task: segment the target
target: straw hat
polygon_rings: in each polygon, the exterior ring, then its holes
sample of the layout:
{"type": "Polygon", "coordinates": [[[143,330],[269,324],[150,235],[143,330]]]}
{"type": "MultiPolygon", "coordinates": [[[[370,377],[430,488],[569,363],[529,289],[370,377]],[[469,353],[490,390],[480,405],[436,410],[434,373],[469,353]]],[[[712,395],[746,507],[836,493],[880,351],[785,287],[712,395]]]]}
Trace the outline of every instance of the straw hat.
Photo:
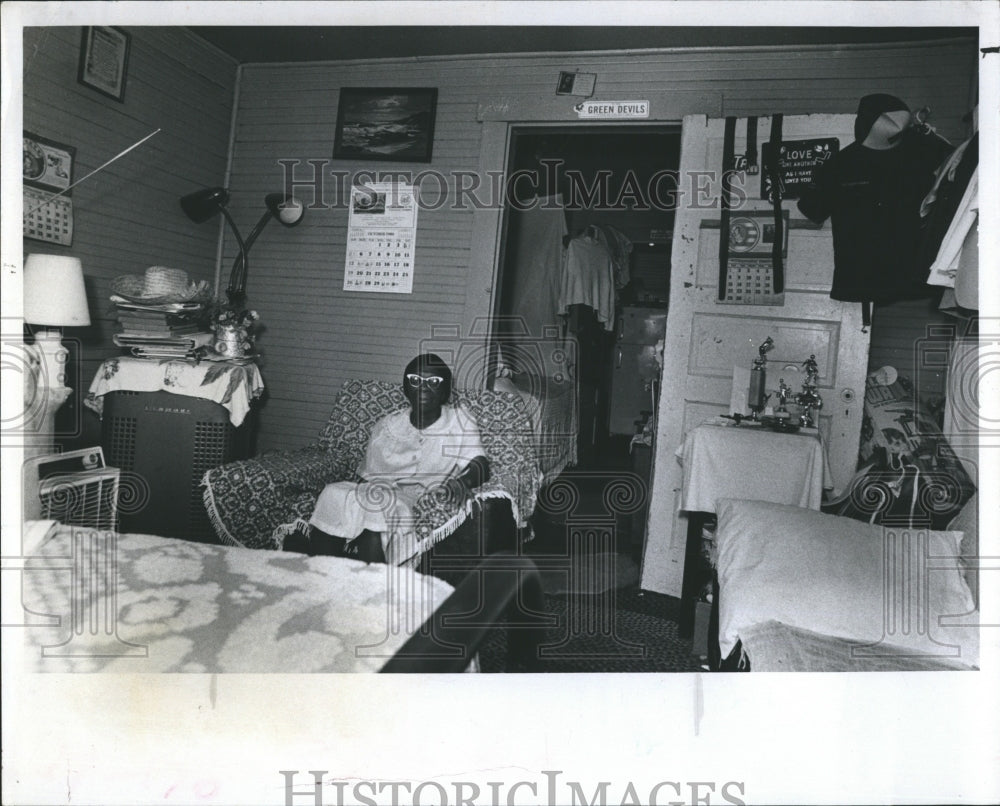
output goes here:
{"type": "Polygon", "coordinates": [[[134,275],[125,275],[117,277],[112,283],[112,293],[133,302],[152,304],[174,303],[207,300],[209,295],[209,285],[207,281],[196,282],[189,280],[187,273],[182,270],[158,266],[154,266],[147,269],[144,276],[134,275]]]}

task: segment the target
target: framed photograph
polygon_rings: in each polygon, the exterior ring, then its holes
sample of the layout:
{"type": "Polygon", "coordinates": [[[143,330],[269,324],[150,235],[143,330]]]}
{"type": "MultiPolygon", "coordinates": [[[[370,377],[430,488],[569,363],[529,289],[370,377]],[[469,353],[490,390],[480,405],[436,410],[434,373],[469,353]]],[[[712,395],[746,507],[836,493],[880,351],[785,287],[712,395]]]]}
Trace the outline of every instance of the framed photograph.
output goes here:
{"type": "Polygon", "coordinates": [[[342,88],[340,92],[333,158],[419,162],[431,162],[437,95],[437,88],[408,88],[342,88]]]}
{"type": "Polygon", "coordinates": [[[73,165],[75,151],[73,147],[52,141],[25,130],[23,134],[23,167],[22,178],[25,185],[49,191],[66,191],[72,183],[73,165]]]}
{"type": "Polygon", "coordinates": [[[120,28],[112,27],[87,27],[83,29],[78,70],[78,82],[122,103],[126,82],[130,40],[130,36],[120,28]]]}

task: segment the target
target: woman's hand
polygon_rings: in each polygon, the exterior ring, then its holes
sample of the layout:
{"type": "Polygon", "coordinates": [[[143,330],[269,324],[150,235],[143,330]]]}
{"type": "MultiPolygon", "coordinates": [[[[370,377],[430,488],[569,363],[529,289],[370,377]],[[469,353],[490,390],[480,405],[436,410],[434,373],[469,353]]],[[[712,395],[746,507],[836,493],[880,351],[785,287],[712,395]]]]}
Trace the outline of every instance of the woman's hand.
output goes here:
{"type": "Polygon", "coordinates": [[[453,477],[444,481],[441,486],[444,492],[445,499],[448,504],[457,508],[464,507],[471,496],[471,491],[461,479],[457,477],[453,477]]]}

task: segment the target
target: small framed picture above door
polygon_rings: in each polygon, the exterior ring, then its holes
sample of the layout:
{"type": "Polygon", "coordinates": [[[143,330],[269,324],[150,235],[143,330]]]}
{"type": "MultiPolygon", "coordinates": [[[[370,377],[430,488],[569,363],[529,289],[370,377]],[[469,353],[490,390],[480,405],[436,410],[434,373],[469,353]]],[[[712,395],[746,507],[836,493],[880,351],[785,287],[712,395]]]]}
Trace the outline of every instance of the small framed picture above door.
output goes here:
{"type": "Polygon", "coordinates": [[[82,34],[78,71],[78,82],[123,104],[127,73],[130,44],[130,35],[118,27],[95,27],[84,27],[82,34]]]}

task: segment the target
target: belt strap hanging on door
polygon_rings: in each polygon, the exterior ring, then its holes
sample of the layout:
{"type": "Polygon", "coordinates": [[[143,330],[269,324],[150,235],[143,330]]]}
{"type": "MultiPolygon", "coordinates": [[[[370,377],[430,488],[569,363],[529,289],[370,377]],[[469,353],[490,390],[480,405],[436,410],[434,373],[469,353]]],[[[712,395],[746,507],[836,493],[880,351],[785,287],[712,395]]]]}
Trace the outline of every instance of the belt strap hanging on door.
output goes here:
{"type": "Polygon", "coordinates": [[[770,192],[774,215],[774,240],[772,246],[773,292],[777,294],[783,293],[784,287],[783,248],[784,242],[782,202],[783,187],[778,158],[782,136],[783,115],[779,113],[772,115],[770,137],[770,152],[772,156],[769,167],[770,173],[770,192]]]}
{"type": "Polygon", "coordinates": [[[731,198],[731,189],[734,165],[734,157],[736,117],[727,117],[725,121],[723,151],[720,209],[719,264],[718,297],[720,301],[726,300],[727,288],[731,198]]]}
{"type": "Polygon", "coordinates": [[[747,124],[746,137],[747,141],[745,158],[747,175],[754,175],[758,174],[757,150],[757,138],[758,120],[756,116],[750,116],[747,120],[747,124]]]}

